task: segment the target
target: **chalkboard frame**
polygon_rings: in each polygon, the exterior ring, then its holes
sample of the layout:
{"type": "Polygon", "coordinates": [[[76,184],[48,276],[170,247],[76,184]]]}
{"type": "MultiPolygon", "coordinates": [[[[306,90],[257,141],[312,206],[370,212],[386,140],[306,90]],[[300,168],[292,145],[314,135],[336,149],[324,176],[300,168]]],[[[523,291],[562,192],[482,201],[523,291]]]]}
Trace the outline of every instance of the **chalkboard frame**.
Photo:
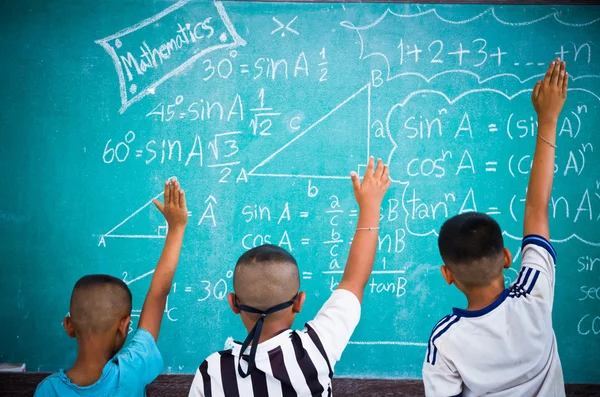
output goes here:
{"type": "MultiPolygon", "coordinates": [[[[367,395],[371,397],[425,397],[422,381],[413,379],[401,380],[344,378],[333,378],[333,392],[336,397],[350,397],[367,395]]],[[[0,397],[19,397],[31,396],[37,386],[50,373],[0,373],[0,397]]],[[[147,387],[147,397],[184,397],[188,395],[194,375],[170,375],[162,374],[147,387]]],[[[566,384],[566,397],[582,397],[600,395],[600,384],[566,384]]]]}
{"type": "Polygon", "coordinates": [[[342,1],[336,0],[250,0],[253,2],[270,2],[293,3],[394,3],[417,4],[475,4],[498,5],[544,5],[548,6],[561,5],[600,5],[600,0],[558,0],[554,1],[536,0],[518,1],[520,0],[432,0],[426,1],[404,0],[346,0],[342,1]]]}

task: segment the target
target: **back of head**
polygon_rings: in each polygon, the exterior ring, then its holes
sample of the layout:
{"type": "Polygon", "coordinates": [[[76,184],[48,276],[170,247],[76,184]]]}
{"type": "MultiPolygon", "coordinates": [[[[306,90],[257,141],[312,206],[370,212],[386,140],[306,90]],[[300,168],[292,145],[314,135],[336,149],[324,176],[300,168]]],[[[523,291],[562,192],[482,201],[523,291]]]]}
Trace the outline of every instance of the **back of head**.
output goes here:
{"type": "Polygon", "coordinates": [[[438,244],[439,250],[444,263],[450,270],[455,278],[467,288],[487,286],[502,274],[504,253],[504,247],[501,229],[497,222],[486,214],[474,212],[469,212],[452,217],[444,223],[439,233],[438,244]]]}
{"type": "Polygon", "coordinates": [[[300,286],[300,281],[298,267],[296,262],[292,255],[280,247],[272,245],[262,245],[246,252],[238,259],[234,274],[234,290],[239,303],[248,306],[261,310],[266,310],[277,305],[291,300],[298,293],[300,286]]]}
{"type": "Polygon", "coordinates": [[[126,284],[121,280],[111,275],[87,275],[78,280],[73,289],[70,305],[70,316],[75,332],[84,335],[103,334],[117,325],[120,320],[130,315],[132,306],[132,295],[126,284]]]}

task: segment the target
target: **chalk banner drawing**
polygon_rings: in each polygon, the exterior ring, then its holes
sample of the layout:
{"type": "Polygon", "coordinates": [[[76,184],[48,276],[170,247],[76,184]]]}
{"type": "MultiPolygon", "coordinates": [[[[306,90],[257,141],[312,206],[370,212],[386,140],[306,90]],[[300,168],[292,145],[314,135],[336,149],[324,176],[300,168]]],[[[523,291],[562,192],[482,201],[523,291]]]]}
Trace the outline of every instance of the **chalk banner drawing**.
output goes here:
{"type": "Polygon", "coordinates": [[[120,111],[124,112],[131,104],[150,94],[154,94],[158,86],[194,63],[199,58],[214,51],[232,49],[247,44],[237,33],[231,23],[221,2],[214,2],[214,11],[182,23],[173,23],[174,14],[192,0],[181,0],[160,13],[95,42],[102,46],[112,58],[118,75],[122,107],[120,111]],[[157,31],[164,34],[164,29],[160,29],[159,21],[164,24],[171,23],[172,30],[166,35],[155,35],[157,31]],[[146,40],[138,40],[139,36],[149,38],[146,40]]]}

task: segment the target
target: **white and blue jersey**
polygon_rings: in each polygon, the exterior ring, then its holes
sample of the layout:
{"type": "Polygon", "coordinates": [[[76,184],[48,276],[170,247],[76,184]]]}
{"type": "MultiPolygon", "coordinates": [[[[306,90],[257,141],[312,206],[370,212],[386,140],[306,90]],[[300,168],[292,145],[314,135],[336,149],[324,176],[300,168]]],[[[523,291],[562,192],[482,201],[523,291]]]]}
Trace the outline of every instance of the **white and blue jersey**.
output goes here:
{"type": "Polygon", "coordinates": [[[554,295],[556,251],[544,237],[529,234],[522,241],[522,266],[517,280],[492,304],[480,310],[472,311],[454,308],[452,313],[438,322],[433,330],[429,341],[423,369],[423,377],[427,396],[491,396],[496,397],[523,396],[565,396],[564,380],[552,323],[552,310],[554,295]]]}

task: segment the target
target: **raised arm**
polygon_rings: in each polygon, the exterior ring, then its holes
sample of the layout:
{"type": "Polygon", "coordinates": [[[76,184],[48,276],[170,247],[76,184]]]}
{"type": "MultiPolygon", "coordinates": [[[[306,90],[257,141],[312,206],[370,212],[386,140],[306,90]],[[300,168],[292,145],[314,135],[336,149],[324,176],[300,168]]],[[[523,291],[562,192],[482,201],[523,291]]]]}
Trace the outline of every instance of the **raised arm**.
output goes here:
{"type": "Polygon", "coordinates": [[[151,284],[142,309],[138,327],[147,330],[157,341],[167,298],[170,291],[174,275],[178,264],[183,238],[188,216],[184,193],[177,180],[173,179],[165,183],[164,204],[156,200],[152,201],[168,222],[168,231],[163,250],[152,278],[151,284]]]}
{"type": "Polygon", "coordinates": [[[390,185],[389,170],[387,166],[383,165],[382,161],[378,159],[376,171],[374,168],[374,158],[370,157],[362,185],[356,173],[351,173],[355,197],[360,209],[360,213],[356,230],[343,276],[338,288],[350,291],[362,302],[364,290],[372,272],[378,241],[378,233],[381,201],[390,185]]]}
{"type": "Polygon", "coordinates": [[[538,116],[538,132],[534,157],[529,182],[525,208],[524,235],[537,234],[549,240],[550,236],[548,217],[548,209],[552,188],[554,174],[555,158],[557,121],[566,99],[568,82],[568,75],[565,70],[566,65],[557,58],[550,65],[544,78],[535,85],[532,96],[533,105],[538,116]]]}

